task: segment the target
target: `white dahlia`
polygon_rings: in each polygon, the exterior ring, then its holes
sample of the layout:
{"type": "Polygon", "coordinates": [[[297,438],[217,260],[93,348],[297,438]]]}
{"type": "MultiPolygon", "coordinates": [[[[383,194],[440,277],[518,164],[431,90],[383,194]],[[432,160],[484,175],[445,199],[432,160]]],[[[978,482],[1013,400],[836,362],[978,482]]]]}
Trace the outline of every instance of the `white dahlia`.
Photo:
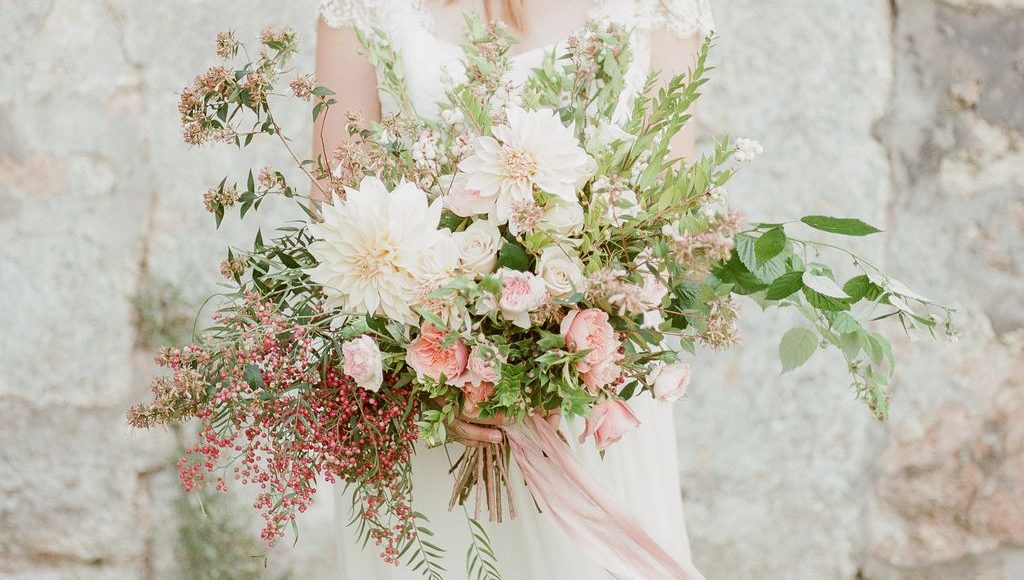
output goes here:
{"type": "Polygon", "coordinates": [[[423,271],[425,265],[431,263],[435,247],[443,243],[444,235],[438,228],[441,211],[441,202],[428,203],[427,193],[410,183],[402,183],[390,193],[377,177],[365,177],[357,189],[346,188],[346,199],[334,198],[334,205],[323,205],[323,221],[310,227],[316,241],[308,248],[319,264],[308,272],[312,280],[323,287],[327,308],[338,308],[354,314],[384,315],[389,318],[414,324],[418,318],[410,306],[415,303],[422,278],[435,273],[423,271]]]}
{"type": "Polygon", "coordinates": [[[593,174],[596,167],[594,159],[581,148],[572,130],[561,123],[556,112],[546,109],[527,111],[518,107],[508,109],[508,124],[494,127],[491,135],[475,138],[473,154],[460,164],[460,170],[467,174],[466,187],[477,192],[481,198],[493,198],[495,202],[493,216],[502,224],[507,222],[510,209],[518,203],[533,202],[534,187],[569,202],[577,202],[577,192],[593,174]]]}

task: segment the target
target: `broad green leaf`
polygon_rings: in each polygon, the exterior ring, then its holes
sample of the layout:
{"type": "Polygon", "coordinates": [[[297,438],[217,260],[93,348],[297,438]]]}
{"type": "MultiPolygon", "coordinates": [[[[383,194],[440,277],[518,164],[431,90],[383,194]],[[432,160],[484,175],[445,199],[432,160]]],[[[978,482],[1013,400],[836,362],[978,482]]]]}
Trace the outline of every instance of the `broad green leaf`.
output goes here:
{"type": "Polygon", "coordinates": [[[780,344],[779,351],[784,373],[792,370],[804,364],[819,346],[819,339],[815,333],[805,328],[797,327],[789,330],[782,338],[780,344]]]}
{"type": "Polygon", "coordinates": [[[739,235],[735,237],[735,252],[739,259],[748,270],[763,283],[769,284],[785,272],[785,261],[778,256],[764,263],[759,263],[756,256],[755,244],[756,240],[748,235],[739,235]]]}
{"type": "Polygon", "coordinates": [[[505,267],[519,271],[528,271],[530,267],[530,256],[520,245],[509,242],[506,242],[499,252],[497,267],[505,267]]]}
{"type": "Polygon", "coordinates": [[[858,219],[852,218],[839,218],[827,216],[815,215],[801,217],[801,222],[813,228],[830,233],[852,236],[863,236],[881,232],[881,230],[858,219]]]}
{"type": "Polygon", "coordinates": [[[755,251],[755,256],[758,264],[764,264],[779,254],[785,248],[787,236],[781,227],[773,227],[760,236],[755,243],[754,247],[755,251]]]}
{"type": "Polygon", "coordinates": [[[860,323],[852,316],[848,312],[839,311],[831,314],[826,314],[826,318],[828,318],[831,328],[839,334],[845,334],[858,331],[861,327],[860,323]]]}
{"type": "Polygon", "coordinates": [[[805,286],[818,293],[829,297],[847,300],[848,296],[830,277],[813,274],[809,272],[804,272],[802,276],[802,281],[805,286]]]}
{"type": "Polygon", "coordinates": [[[781,300],[800,290],[803,286],[802,277],[804,271],[788,272],[776,278],[768,288],[765,296],[770,300],[781,300]]]}
{"type": "Polygon", "coordinates": [[[827,296],[814,291],[804,286],[803,293],[808,303],[815,308],[822,311],[841,311],[850,309],[850,304],[847,300],[843,300],[827,296]]]}

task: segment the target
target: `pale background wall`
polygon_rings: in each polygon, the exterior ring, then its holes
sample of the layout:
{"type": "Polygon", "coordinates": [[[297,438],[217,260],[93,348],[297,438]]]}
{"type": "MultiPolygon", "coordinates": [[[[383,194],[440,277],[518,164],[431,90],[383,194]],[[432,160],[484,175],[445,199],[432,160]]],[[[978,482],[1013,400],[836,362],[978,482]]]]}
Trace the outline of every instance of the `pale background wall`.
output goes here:
{"type": "MultiPolygon", "coordinates": [[[[705,130],[759,138],[767,152],[730,187],[739,208],[760,219],[796,215],[799,209],[861,216],[889,231],[859,246],[901,279],[963,309],[964,336],[959,344],[895,341],[901,365],[891,421],[880,425],[850,396],[839,359],[822,353],[798,373],[779,378],[774,351],[785,319],[747,304],[746,347],[701,364],[689,398],[678,411],[685,494],[696,559],[709,578],[820,579],[1024,579],[1024,103],[1024,3],[1019,0],[716,0],[720,40],[714,59],[718,68],[700,113],[705,130]]],[[[175,578],[184,575],[175,546],[181,518],[172,459],[177,444],[172,433],[129,433],[122,418],[125,406],[143,396],[150,373],[149,345],[161,329],[181,328],[182,316],[215,288],[216,270],[226,240],[243,241],[249,235],[231,224],[216,234],[201,207],[201,192],[237,163],[229,150],[189,152],[178,138],[174,93],[212,60],[212,37],[230,24],[246,39],[267,23],[292,24],[307,43],[299,65],[309,68],[315,1],[87,0],[0,0],[0,386],[0,578],[175,578]]],[[[327,501],[305,519],[301,542],[273,551],[267,576],[331,577],[330,506],[327,501]]],[[[264,160],[284,163],[280,154],[267,148],[264,160]]],[[[303,125],[305,112],[295,111],[293,126],[303,125]]]]}

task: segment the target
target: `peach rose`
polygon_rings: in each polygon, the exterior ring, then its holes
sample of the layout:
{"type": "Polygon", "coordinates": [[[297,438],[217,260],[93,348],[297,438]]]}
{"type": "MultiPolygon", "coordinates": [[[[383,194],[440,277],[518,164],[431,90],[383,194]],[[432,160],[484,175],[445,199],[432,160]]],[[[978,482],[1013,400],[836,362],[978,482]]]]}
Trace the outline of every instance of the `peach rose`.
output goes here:
{"type": "Polygon", "coordinates": [[[454,343],[446,348],[440,347],[446,334],[428,323],[424,323],[419,337],[410,343],[407,348],[406,361],[419,375],[425,375],[438,382],[443,373],[449,384],[457,381],[466,369],[469,356],[469,349],[461,339],[457,339],[454,343]]]}
{"type": "Polygon", "coordinates": [[[477,405],[489,399],[494,392],[495,386],[493,383],[484,381],[476,385],[468,382],[463,385],[462,389],[465,395],[466,399],[474,405],[477,405]]]}
{"type": "Polygon", "coordinates": [[[567,347],[570,352],[577,352],[589,350],[583,359],[577,362],[577,369],[582,373],[587,373],[591,368],[612,358],[617,354],[619,343],[615,331],[608,322],[609,317],[607,313],[599,309],[591,308],[583,310],[572,310],[561,320],[560,331],[565,338],[567,347]]]}
{"type": "Polygon", "coordinates": [[[691,375],[690,366],[686,363],[676,363],[659,367],[651,373],[649,380],[653,385],[655,399],[662,402],[672,402],[683,396],[690,381],[691,375]]]}
{"type": "Polygon", "coordinates": [[[619,441],[625,433],[639,425],[639,422],[625,401],[618,399],[607,399],[596,404],[592,409],[591,414],[586,420],[585,431],[579,436],[579,443],[583,444],[589,436],[593,436],[597,449],[602,450],[619,441]]]}

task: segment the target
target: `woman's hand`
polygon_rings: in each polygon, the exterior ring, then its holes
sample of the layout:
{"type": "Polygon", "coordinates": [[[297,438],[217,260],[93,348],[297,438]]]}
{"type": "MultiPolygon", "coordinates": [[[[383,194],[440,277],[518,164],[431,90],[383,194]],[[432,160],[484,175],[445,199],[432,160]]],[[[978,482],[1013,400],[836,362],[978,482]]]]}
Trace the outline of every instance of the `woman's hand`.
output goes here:
{"type": "MultiPolygon", "coordinates": [[[[498,427],[511,425],[513,421],[509,419],[502,413],[486,418],[481,418],[475,405],[468,402],[459,415],[448,427],[457,440],[470,447],[475,447],[487,443],[501,443],[504,438],[504,433],[498,427]]],[[[561,413],[559,409],[546,412],[538,411],[543,413],[546,421],[555,429],[559,428],[561,421],[561,413]]]]}
{"type": "Polygon", "coordinates": [[[479,412],[475,405],[467,401],[460,414],[448,427],[450,432],[455,435],[456,439],[467,446],[476,447],[484,443],[502,443],[505,434],[498,427],[511,425],[513,423],[504,414],[500,413],[488,418],[479,418],[479,412]]]}

